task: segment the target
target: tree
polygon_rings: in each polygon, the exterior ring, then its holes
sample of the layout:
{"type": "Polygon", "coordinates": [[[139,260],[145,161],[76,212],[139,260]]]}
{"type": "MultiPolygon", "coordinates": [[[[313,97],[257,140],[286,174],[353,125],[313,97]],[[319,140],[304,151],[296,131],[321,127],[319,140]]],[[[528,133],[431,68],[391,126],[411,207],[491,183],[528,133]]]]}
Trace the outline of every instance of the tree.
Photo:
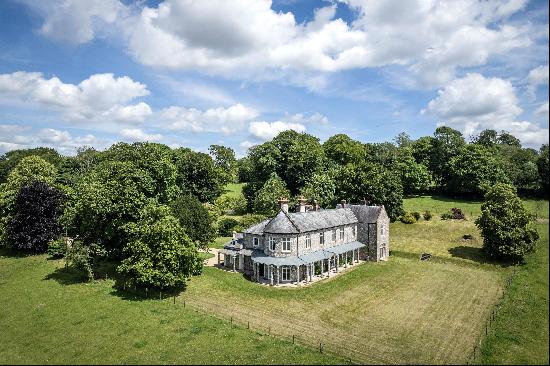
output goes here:
{"type": "Polygon", "coordinates": [[[19,160],[19,163],[12,169],[8,175],[6,182],[0,185],[0,242],[6,244],[7,236],[7,225],[11,218],[18,193],[22,187],[32,182],[37,181],[46,183],[52,186],[57,177],[57,171],[54,166],[38,156],[27,156],[19,160]]]}
{"type": "Polygon", "coordinates": [[[465,147],[465,142],[462,134],[458,131],[446,126],[439,126],[434,133],[433,146],[430,158],[430,169],[432,172],[436,181],[441,187],[445,187],[450,177],[450,163],[452,158],[461,154],[461,150],[465,147]]]}
{"type": "Polygon", "coordinates": [[[530,215],[517,195],[516,190],[512,185],[499,183],[489,188],[485,196],[485,200],[481,207],[481,216],[476,219],[476,224],[481,231],[483,238],[483,249],[490,257],[502,258],[516,260],[521,260],[526,254],[534,251],[536,242],[539,236],[536,230],[533,226],[530,215]]]}
{"type": "Polygon", "coordinates": [[[515,146],[513,147],[521,148],[521,144],[520,140],[516,138],[516,137],[505,131],[501,131],[497,139],[498,143],[502,145],[515,146]]]}
{"type": "Polygon", "coordinates": [[[16,197],[15,204],[8,223],[7,232],[7,238],[9,247],[37,252],[45,252],[48,247],[48,242],[57,238],[61,233],[62,229],[59,221],[62,211],[62,206],[66,196],[59,190],[39,181],[34,181],[22,187],[16,197]]]}
{"type": "Polygon", "coordinates": [[[322,145],[324,153],[329,160],[337,164],[342,165],[364,160],[366,155],[365,149],[362,143],[352,139],[348,136],[344,134],[339,134],[332,136],[322,145]]]}
{"type": "Polygon", "coordinates": [[[215,165],[220,169],[220,173],[223,177],[225,184],[229,183],[233,183],[237,181],[237,161],[235,157],[235,153],[233,149],[224,146],[218,145],[210,145],[209,150],[210,154],[214,159],[215,165]]]}
{"type": "Polygon", "coordinates": [[[224,184],[224,177],[216,166],[210,155],[193,151],[187,148],[178,148],[173,151],[173,160],[177,171],[176,183],[178,187],[182,192],[186,192],[195,195],[202,202],[213,202],[222,192],[224,184]]]}
{"type": "Polygon", "coordinates": [[[449,162],[449,177],[446,184],[446,190],[453,193],[466,194],[474,194],[479,195],[483,194],[488,187],[499,182],[508,183],[509,181],[503,169],[503,162],[489,150],[480,145],[474,144],[470,144],[460,151],[460,153],[452,157],[449,162]]]}
{"type": "Polygon", "coordinates": [[[238,181],[242,183],[245,183],[250,181],[251,180],[252,172],[252,165],[249,157],[244,157],[238,160],[237,159],[238,177],[238,181]]]}
{"type": "Polygon", "coordinates": [[[429,191],[434,185],[432,176],[428,168],[423,164],[416,162],[412,154],[412,148],[400,148],[398,155],[397,169],[400,173],[404,194],[414,194],[429,191]]]}
{"type": "Polygon", "coordinates": [[[199,273],[202,267],[202,263],[193,244],[186,234],[176,218],[171,215],[169,206],[151,204],[143,209],[137,222],[131,222],[123,226],[129,239],[124,249],[124,259],[118,267],[117,271],[127,277],[130,284],[146,287],[150,286],[160,288],[176,288],[184,286],[186,281],[191,275],[199,273]]]}
{"type": "Polygon", "coordinates": [[[366,199],[370,204],[379,205],[384,205],[390,219],[394,221],[404,212],[403,207],[403,189],[400,177],[399,172],[385,167],[379,164],[366,163],[355,165],[348,165],[340,168],[337,174],[336,185],[336,194],[337,200],[346,200],[349,202],[361,203],[366,199]]]}
{"type": "Polygon", "coordinates": [[[198,247],[207,248],[210,243],[215,239],[216,235],[211,216],[208,211],[200,201],[196,197],[191,194],[185,194],[180,196],[173,201],[170,206],[172,210],[172,215],[177,218],[181,226],[187,235],[198,247]]]}
{"type": "Polygon", "coordinates": [[[413,142],[410,137],[406,132],[400,132],[394,139],[395,144],[400,148],[409,148],[412,144],[413,142]]]}
{"type": "Polygon", "coordinates": [[[70,200],[65,212],[63,220],[71,237],[79,237],[85,245],[96,244],[108,251],[111,256],[120,257],[121,251],[127,241],[124,231],[122,227],[129,222],[134,222],[138,220],[140,211],[148,204],[152,202],[157,202],[155,181],[147,172],[139,168],[131,161],[124,162],[107,160],[100,163],[87,175],[78,181],[74,190],[69,191],[70,200]]]}
{"type": "Polygon", "coordinates": [[[334,177],[335,172],[331,171],[324,173],[317,173],[311,176],[301,190],[300,194],[311,202],[316,201],[322,207],[330,207],[334,205],[336,201],[336,185],[334,177]]]}
{"type": "Polygon", "coordinates": [[[498,142],[498,135],[497,131],[490,129],[486,129],[482,131],[481,131],[478,136],[473,139],[473,142],[487,147],[491,147],[497,144],[498,142]]]}
{"type": "Polygon", "coordinates": [[[254,202],[254,212],[260,214],[272,216],[278,211],[278,199],[282,197],[288,199],[290,196],[290,191],[286,187],[284,182],[276,173],[272,173],[271,177],[269,178],[258,192],[254,202]]]}
{"type": "Polygon", "coordinates": [[[14,150],[8,151],[0,157],[0,184],[6,182],[9,174],[14,167],[18,165],[23,158],[30,156],[37,156],[56,167],[58,167],[63,159],[53,148],[38,147],[38,148],[14,150]]]}
{"type": "Polygon", "coordinates": [[[539,174],[541,184],[544,194],[548,196],[550,187],[549,161],[549,144],[544,144],[540,149],[539,156],[537,160],[537,166],[539,174]]]}

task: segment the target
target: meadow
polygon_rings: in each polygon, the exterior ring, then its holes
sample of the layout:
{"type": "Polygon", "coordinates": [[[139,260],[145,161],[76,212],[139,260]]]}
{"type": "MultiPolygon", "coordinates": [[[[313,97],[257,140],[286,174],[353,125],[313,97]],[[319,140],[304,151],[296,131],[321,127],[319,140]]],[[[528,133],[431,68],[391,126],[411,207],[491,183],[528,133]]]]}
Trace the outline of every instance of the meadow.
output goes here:
{"type": "Polygon", "coordinates": [[[548,201],[527,200],[526,204],[538,219],[537,227],[541,235],[537,252],[529,256],[525,265],[515,266],[493,262],[483,256],[481,249],[482,240],[472,220],[479,214],[479,202],[449,200],[441,197],[424,196],[405,199],[405,209],[417,211],[432,210],[434,219],[408,225],[398,222],[391,224],[390,261],[382,263],[364,263],[348,269],[347,273],[301,288],[273,288],[252,283],[241,274],[206,267],[201,276],[192,278],[187,288],[174,299],[142,298],[116,288],[111,278],[83,284],[80,274],[63,270],[63,260],[49,260],[46,255],[18,257],[6,251],[0,252],[0,322],[3,330],[0,334],[0,363],[13,363],[318,363],[322,364],[347,362],[372,363],[548,363],[548,201]],[[461,207],[468,217],[465,221],[441,221],[438,216],[452,207],[461,207]],[[422,252],[432,253],[430,261],[419,261],[422,252]],[[487,323],[496,308],[495,321],[487,323]],[[515,270],[512,282],[508,287],[507,280],[515,270]],[[472,239],[464,240],[464,234],[472,235],[472,239]]]}

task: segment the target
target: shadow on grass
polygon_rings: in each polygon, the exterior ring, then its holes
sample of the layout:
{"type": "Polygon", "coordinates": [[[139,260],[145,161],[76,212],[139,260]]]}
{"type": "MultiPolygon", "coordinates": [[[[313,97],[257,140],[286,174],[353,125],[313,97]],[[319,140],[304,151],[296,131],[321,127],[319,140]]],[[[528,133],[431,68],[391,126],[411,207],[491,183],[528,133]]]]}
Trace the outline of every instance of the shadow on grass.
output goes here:
{"type": "Polygon", "coordinates": [[[87,276],[85,272],[69,267],[67,268],[59,268],[45,277],[44,276],[44,280],[54,280],[62,285],[71,285],[83,283],[87,282],[87,276]]]}
{"type": "Polygon", "coordinates": [[[9,248],[4,247],[0,247],[0,256],[6,257],[17,258],[24,258],[33,256],[41,254],[42,253],[38,253],[30,251],[26,251],[9,248]]]}
{"type": "Polygon", "coordinates": [[[491,258],[486,255],[481,248],[477,247],[465,246],[458,246],[448,250],[452,257],[460,258],[470,260],[478,263],[495,265],[505,267],[513,266],[519,264],[515,261],[509,260],[499,260],[491,258]]]}

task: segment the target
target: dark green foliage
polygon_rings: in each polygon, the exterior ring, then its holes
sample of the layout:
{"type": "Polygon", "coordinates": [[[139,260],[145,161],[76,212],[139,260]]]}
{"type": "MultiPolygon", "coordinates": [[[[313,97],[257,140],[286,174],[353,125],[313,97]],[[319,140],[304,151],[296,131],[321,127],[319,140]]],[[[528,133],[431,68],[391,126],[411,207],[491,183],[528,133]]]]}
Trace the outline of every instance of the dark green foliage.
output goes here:
{"type": "Polygon", "coordinates": [[[397,154],[396,169],[400,172],[404,195],[426,192],[433,188],[434,184],[432,176],[427,166],[421,163],[417,163],[414,158],[412,148],[401,148],[397,154]]]}
{"type": "Polygon", "coordinates": [[[362,143],[352,139],[348,136],[344,134],[338,134],[331,137],[322,145],[325,156],[333,162],[339,165],[354,164],[365,159],[366,155],[366,151],[362,143]]]}
{"type": "Polygon", "coordinates": [[[397,219],[403,212],[402,200],[403,196],[403,190],[400,177],[397,171],[388,169],[379,164],[365,163],[357,166],[349,165],[340,168],[337,173],[336,186],[336,192],[337,200],[345,200],[349,202],[356,203],[364,202],[365,199],[371,204],[380,205],[384,205],[389,217],[393,221],[397,219]]]}
{"type": "Polygon", "coordinates": [[[127,277],[129,283],[144,287],[150,286],[160,288],[171,288],[182,287],[191,275],[201,273],[202,263],[193,244],[186,234],[176,218],[172,216],[169,207],[161,205],[149,205],[143,209],[137,222],[131,222],[123,226],[129,240],[123,250],[125,258],[119,266],[117,271],[127,277]]]}
{"type": "Polygon", "coordinates": [[[470,144],[461,149],[459,153],[452,157],[448,162],[448,168],[446,190],[453,193],[482,195],[488,187],[499,182],[509,182],[503,168],[503,162],[491,151],[480,145],[474,144],[470,144]]]}
{"type": "Polygon", "coordinates": [[[312,203],[316,201],[321,207],[328,208],[334,207],[336,200],[336,184],[334,176],[336,173],[335,169],[330,171],[313,174],[306,182],[300,193],[305,198],[312,203]]]}
{"type": "Polygon", "coordinates": [[[539,157],[537,160],[537,166],[539,174],[542,190],[543,188],[543,192],[547,197],[550,193],[550,184],[549,161],[549,144],[544,144],[540,150],[539,157]]]}
{"type": "Polygon", "coordinates": [[[465,216],[461,209],[459,208],[451,208],[450,212],[446,212],[441,215],[441,219],[444,220],[452,219],[457,220],[465,220],[465,216]]]}
{"type": "Polygon", "coordinates": [[[443,212],[445,213],[441,214],[441,219],[444,220],[448,220],[453,219],[453,214],[450,212],[443,212]]]}
{"type": "Polygon", "coordinates": [[[516,260],[522,260],[525,255],[533,251],[539,236],[533,225],[531,216],[517,195],[516,190],[512,185],[506,184],[496,184],[487,191],[484,202],[481,207],[481,216],[476,219],[476,224],[480,230],[483,237],[483,249],[489,256],[516,260]]]}
{"type": "Polygon", "coordinates": [[[67,252],[67,238],[65,237],[59,237],[58,239],[52,240],[48,243],[47,253],[52,257],[57,259],[65,257],[67,252]]]}
{"type": "Polygon", "coordinates": [[[481,131],[478,136],[473,139],[473,142],[487,147],[491,147],[497,144],[498,142],[498,135],[497,131],[491,129],[488,129],[481,131]]]}
{"type": "Polygon", "coordinates": [[[520,140],[516,138],[516,137],[505,131],[501,131],[497,139],[498,143],[502,145],[515,146],[513,147],[521,148],[521,144],[520,140]]]}
{"type": "Polygon", "coordinates": [[[62,229],[59,220],[63,209],[62,206],[65,200],[65,195],[59,190],[49,186],[45,183],[40,181],[34,181],[22,187],[16,197],[15,203],[7,227],[7,241],[9,246],[21,250],[26,250],[36,252],[45,252],[50,241],[56,239],[61,233],[62,229]]]}
{"type": "Polygon", "coordinates": [[[173,159],[176,169],[177,175],[176,182],[178,187],[181,191],[190,193],[198,197],[201,202],[213,202],[222,193],[225,176],[217,167],[213,159],[207,154],[193,151],[187,148],[178,148],[173,151],[173,159]]]}
{"type": "Polygon", "coordinates": [[[272,173],[271,177],[267,180],[260,190],[256,191],[256,196],[253,204],[254,212],[269,216],[273,216],[278,210],[278,198],[290,198],[290,193],[284,182],[276,173],[272,173]]]}
{"type": "Polygon", "coordinates": [[[5,183],[10,172],[23,158],[30,156],[37,156],[56,167],[58,167],[62,162],[63,158],[52,148],[39,147],[37,148],[16,150],[8,151],[0,157],[0,183],[5,183]]]}
{"type": "Polygon", "coordinates": [[[65,260],[67,265],[81,271],[85,271],[88,281],[92,281],[94,278],[94,274],[93,269],[94,261],[92,251],[93,246],[88,246],[78,240],[70,241],[67,242],[67,248],[65,254],[65,260]]]}
{"type": "Polygon", "coordinates": [[[230,217],[224,217],[218,221],[218,235],[221,236],[232,236],[232,232],[237,230],[237,228],[240,223],[237,219],[230,217]]]}
{"type": "Polygon", "coordinates": [[[407,211],[402,215],[399,218],[400,221],[406,224],[412,224],[416,222],[417,222],[417,220],[413,213],[407,211]]]}
{"type": "Polygon", "coordinates": [[[215,239],[216,235],[211,216],[208,211],[200,201],[196,197],[191,194],[184,194],[175,199],[170,206],[171,207],[173,216],[177,218],[181,226],[189,238],[194,242],[196,246],[205,248],[215,239]]]}
{"type": "Polygon", "coordinates": [[[266,219],[266,216],[257,214],[246,214],[248,215],[243,215],[240,219],[238,224],[235,229],[236,231],[240,232],[266,219]]]}
{"type": "Polygon", "coordinates": [[[249,157],[244,157],[236,161],[238,162],[237,163],[238,175],[238,181],[242,183],[245,183],[250,181],[252,176],[252,165],[249,157]]]}
{"type": "Polygon", "coordinates": [[[432,219],[433,215],[431,212],[432,211],[427,210],[425,212],[424,210],[423,216],[424,220],[428,221],[432,219]]]}
{"type": "Polygon", "coordinates": [[[416,211],[415,211],[411,212],[411,213],[417,222],[419,219],[420,221],[421,215],[419,212],[416,211]]]}
{"type": "Polygon", "coordinates": [[[239,194],[235,196],[231,195],[223,195],[217,198],[214,203],[219,210],[223,214],[238,215],[242,215],[246,213],[247,209],[247,202],[243,194],[239,194]]]}
{"type": "Polygon", "coordinates": [[[458,131],[446,126],[441,126],[436,129],[432,143],[432,148],[430,151],[430,168],[437,182],[448,182],[450,178],[450,163],[452,158],[460,155],[462,150],[466,144],[462,134],[458,131]]]}

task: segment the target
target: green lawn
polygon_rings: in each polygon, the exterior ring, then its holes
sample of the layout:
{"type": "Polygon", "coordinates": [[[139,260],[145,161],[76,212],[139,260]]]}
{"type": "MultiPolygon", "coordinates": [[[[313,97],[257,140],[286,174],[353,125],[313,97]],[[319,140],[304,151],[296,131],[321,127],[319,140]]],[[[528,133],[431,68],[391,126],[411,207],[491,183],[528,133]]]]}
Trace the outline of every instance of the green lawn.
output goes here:
{"type": "MultiPolygon", "coordinates": [[[[417,197],[404,200],[406,209],[421,211],[429,209],[437,215],[432,220],[406,225],[398,222],[390,224],[392,255],[387,263],[363,263],[350,269],[348,273],[302,288],[273,288],[252,283],[242,275],[208,267],[202,275],[193,278],[174,304],[172,300],[135,300],[128,294],[115,290],[111,279],[81,284],[73,274],[64,272],[62,261],[46,260],[46,256],[0,257],[0,363],[138,363],[336,363],[348,360],[364,363],[548,363],[548,202],[531,200],[525,203],[540,219],[537,227],[542,234],[538,252],[529,257],[527,265],[519,267],[509,290],[501,297],[513,268],[489,261],[481,252],[482,241],[471,217],[479,214],[479,203],[450,201],[437,197],[417,197]],[[438,214],[452,207],[461,207],[468,215],[467,221],[441,221],[438,214]],[[485,337],[485,324],[498,303],[500,308],[485,337]],[[434,254],[430,261],[419,261],[422,251],[434,254]],[[473,346],[482,343],[475,359],[471,359],[473,346]],[[473,235],[473,240],[463,240],[464,233],[473,235]],[[322,343],[324,354],[318,353],[322,343]]],[[[218,238],[214,246],[220,246],[231,238],[218,238]]]]}
{"type": "Polygon", "coordinates": [[[239,195],[241,193],[245,183],[230,183],[225,186],[223,194],[228,196],[235,197],[239,195]]]}
{"type": "Polygon", "coordinates": [[[223,245],[227,243],[231,240],[231,237],[218,237],[214,240],[215,241],[208,246],[211,248],[215,248],[219,249],[223,248],[223,245]]]}
{"type": "Polygon", "coordinates": [[[115,291],[112,280],[104,280],[91,283],[79,283],[80,275],[64,272],[62,261],[46,259],[45,255],[22,257],[7,256],[6,250],[0,253],[0,364],[74,364],[108,363],[125,364],[175,364],[210,364],[227,363],[234,364],[323,363],[341,363],[345,360],[282,340],[257,333],[208,315],[198,313],[188,306],[184,308],[182,302],[173,303],[173,299],[159,300],[134,300],[126,294],[115,291]]]}

